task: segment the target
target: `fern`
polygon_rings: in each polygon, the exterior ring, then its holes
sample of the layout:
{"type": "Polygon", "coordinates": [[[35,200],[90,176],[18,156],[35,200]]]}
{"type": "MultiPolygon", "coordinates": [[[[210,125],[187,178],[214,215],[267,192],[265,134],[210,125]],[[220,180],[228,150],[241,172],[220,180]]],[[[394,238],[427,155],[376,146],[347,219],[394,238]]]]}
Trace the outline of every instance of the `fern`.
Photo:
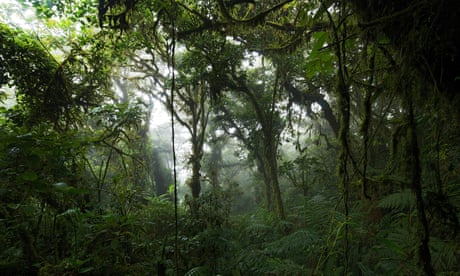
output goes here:
{"type": "Polygon", "coordinates": [[[251,243],[259,243],[268,241],[273,239],[274,237],[273,228],[272,226],[260,223],[252,223],[246,228],[244,233],[251,243]]]}
{"type": "Polygon", "coordinates": [[[184,276],[204,276],[211,275],[208,273],[210,273],[208,268],[204,266],[198,266],[200,267],[195,267],[189,270],[184,276]]]}
{"type": "Polygon", "coordinates": [[[372,276],[376,274],[371,270],[371,269],[361,262],[358,262],[357,265],[361,273],[361,275],[366,276],[372,276]]]}
{"type": "Polygon", "coordinates": [[[406,189],[399,192],[388,195],[382,198],[379,202],[378,207],[394,210],[399,210],[399,211],[416,208],[415,207],[415,197],[411,190],[407,189],[406,189]]]}
{"type": "Polygon", "coordinates": [[[282,259],[271,255],[265,250],[257,250],[246,248],[248,249],[243,250],[238,257],[238,269],[242,275],[308,275],[310,274],[304,266],[303,264],[298,264],[289,259],[282,259]]]}
{"type": "Polygon", "coordinates": [[[296,259],[300,262],[306,258],[306,254],[313,251],[319,247],[321,243],[320,237],[316,234],[306,230],[302,230],[293,233],[280,239],[268,244],[266,248],[267,252],[276,256],[287,258],[296,259]]]}
{"type": "Polygon", "coordinates": [[[439,239],[435,237],[431,237],[430,245],[430,249],[432,256],[432,261],[435,268],[438,272],[458,271],[460,268],[460,248],[458,243],[454,241],[446,241],[439,239]]]}
{"type": "Polygon", "coordinates": [[[318,195],[307,201],[305,205],[305,209],[304,213],[306,226],[309,228],[313,228],[318,231],[322,230],[327,231],[327,227],[332,219],[333,219],[338,215],[340,216],[339,212],[330,209],[334,205],[330,203],[338,201],[334,198],[328,198],[318,195]]]}
{"type": "Polygon", "coordinates": [[[378,261],[375,266],[377,274],[389,273],[395,275],[406,275],[410,272],[417,271],[417,267],[414,253],[415,251],[414,235],[404,227],[390,227],[390,228],[380,232],[378,238],[378,244],[373,247],[374,254],[377,256],[378,261]]]}
{"type": "Polygon", "coordinates": [[[252,248],[244,248],[237,256],[237,269],[242,272],[242,275],[262,275],[270,271],[270,268],[266,266],[269,262],[269,257],[261,250],[256,249],[252,248]]]}

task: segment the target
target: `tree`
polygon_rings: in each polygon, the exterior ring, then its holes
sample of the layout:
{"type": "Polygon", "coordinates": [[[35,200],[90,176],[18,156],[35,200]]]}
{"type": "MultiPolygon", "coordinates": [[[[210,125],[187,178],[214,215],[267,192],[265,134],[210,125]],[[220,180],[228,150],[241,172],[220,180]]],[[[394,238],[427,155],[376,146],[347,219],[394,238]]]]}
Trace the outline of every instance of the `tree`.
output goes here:
{"type": "Polygon", "coordinates": [[[201,190],[201,175],[200,171],[203,154],[203,149],[210,110],[207,101],[207,86],[205,81],[203,79],[197,83],[187,83],[187,81],[179,85],[176,96],[177,95],[183,105],[178,110],[171,110],[179,123],[187,129],[191,137],[192,150],[189,160],[190,164],[192,167],[192,175],[188,184],[191,189],[193,198],[198,198],[201,190]],[[181,111],[190,117],[186,119],[179,115],[181,111]]]}
{"type": "MultiPolygon", "coordinates": [[[[1,85],[9,85],[17,101],[1,108],[0,119],[2,134],[0,162],[1,215],[2,219],[1,231],[9,234],[2,236],[2,260],[1,272],[17,274],[54,273],[60,274],[60,266],[70,257],[78,263],[82,236],[76,235],[82,225],[82,216],[91,217],[95,210],[101,213],[109,206],[113,206],[120,214],[127,215],[132,207],[133,199],[118,183],[129,184],[131,175],[126,168],[134,165],[136,161],[132,154],[133,128],[140,120],[138,106],[126,104],[106,104],[102,101],[115,99],[109,87],[109,61],[113,52],[104,48],[105,42],[101,35],[89,32],[73,38],[74,44],[57,39],[43,40],[2,23],[0,32],[1,85]],[[107,153],[107,159],[92,161],[95,153],[107,153]],[[51,54],[56,47],[65,49],[51,54]],[[14,250],[20,253],[11,255],[14,250]],[[103,195],[110,200],[104,201],[103,195]],[[59,42],[63,44],[50,44],[59,42]],[[91,40],[96,36],[96,41],[91,40]]],[[[71,265],[69,270],[78,269],[71,265]]]]}
{"type": "MultiPolygon", "coordinates": [[[[459,161],[458,70],[457,4],[453,1],[300,1],[296,0],[242,1],[129,0],[115,1],[45,1],[29,0],[20,2],[36,10],[38,23],[34,34],[0,22],[0,240],[0,273],[7,274],[224,274],[362,274],[448,274],[458,270],[459,161]],[[155,152],[161,144],[149,139],[152,102],[160,99],[190,136],[189,159],[192,200],[173,204],[164,196],[155,196],[154,181],[159,195],[172,180],[155,152]],[[260,192],[249,190],[251,170],[258,171],[257,185],[264,189],[267,208],[242,209],[260,192]],[[51,31],[43,32],[40,26],[47,26],[51,31]],[[238,156],[227,157],[234,150],[238,156]],[[229,207],[238,204],[236,212],[229,207]]],[[[14,11],[2,3],[8,13],[14,11]]]]}
{"type": "Polygon", "coordinates": [[[255,159],[258,169],[264,177],[267,206],[270,210],[273,199],[277,216],[282,220],[284,217],[284,210],[278,178],[278,147],[283,126],[278,108],[279,87],[276,79],[267,79],[264,67],[251,71],[246,77],[240,77],[234,74],[228,81],[228,87],[235,95],[231,101],[229,98],[222,99],[219,111],[222,115],[217,117],[224,125],[224,129],[228,134],[233,136],[243,142],[255,159]],[[253,83],[257,80],[261,83],[253,83]]]}

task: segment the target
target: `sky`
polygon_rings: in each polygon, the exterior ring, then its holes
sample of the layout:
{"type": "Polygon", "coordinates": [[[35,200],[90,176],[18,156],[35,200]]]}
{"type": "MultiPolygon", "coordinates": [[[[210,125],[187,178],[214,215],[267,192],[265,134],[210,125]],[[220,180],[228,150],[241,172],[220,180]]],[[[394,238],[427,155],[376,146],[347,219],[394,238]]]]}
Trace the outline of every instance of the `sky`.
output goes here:
{"type": "Polygon", "coordinates": [[[32,8],[28,8],[24,9],[24,8],[21,4],[14,0],[0,0],[0,22],[7,23],[11,25],[19,27],[26,30],[33,30],[36,25],[38,21],[32,8]]]}

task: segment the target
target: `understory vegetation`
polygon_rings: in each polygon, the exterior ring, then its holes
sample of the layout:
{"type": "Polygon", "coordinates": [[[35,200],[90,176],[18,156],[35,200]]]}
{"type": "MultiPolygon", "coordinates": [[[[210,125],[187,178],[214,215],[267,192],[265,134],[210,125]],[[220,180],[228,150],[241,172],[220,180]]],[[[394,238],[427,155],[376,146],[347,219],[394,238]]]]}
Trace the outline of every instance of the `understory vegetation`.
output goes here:
{"type": "Polygon", "coordinates": [[[460,93],[458,5],[454,0],[434,1],[414,0],[286,1],[93,0],[65,1],[17,0],[0,4],[0,275],[386,275],[457,275],[460,270],[460,93]]]}

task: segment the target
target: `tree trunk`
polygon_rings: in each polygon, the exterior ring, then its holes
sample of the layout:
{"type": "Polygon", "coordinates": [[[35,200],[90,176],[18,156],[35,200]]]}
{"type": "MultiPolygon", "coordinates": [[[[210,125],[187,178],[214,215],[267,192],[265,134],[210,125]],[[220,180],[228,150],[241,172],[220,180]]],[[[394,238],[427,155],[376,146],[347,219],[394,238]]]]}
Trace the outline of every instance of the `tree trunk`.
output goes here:
{"type": "Polygon", "coordinates": [[[412,171],[412,189],[416,198],[417,228],[417,234],[418,238],[417,245],[418,262],[425,275],[435,275],[431,262],[431,256],[429,248],[429,231],[422,194],[420,157],[416,131],[416,124],[414,118],[413,104],[409,98],[409,122],[411,153],[409,160],[412,171]]]}
{"type": "Polygon", "coordinates": [[[269,171],[266,162],[265,162],[263,157],[258,154],[257,155],[256,160],[257,164],[257,168],[259,172],[263,175],[264,182],[265,200],[267,210],[268,210],[272,211],[273,207],[273,201],[272,190],[269,171]]]}
{"type": "Polygon", "coordinates": [[[272,190],[273,197],[275,202],[276,214],[279,219],[285,219],[284,212],[283,200],[281,196],[281,192],[278,179],[278,163],[276,154],[277,150],[277,146],[275,145],[273,139],[270,139],[272,135],[264,135],[270,137],[270,138],[265,140],[264,156],[265,155],[267,175],[269,180],[269,184],[272,190]]]}
{"type": "Polygon", "coordinates": [[[192,175],[190,181],[187,183],[190,187],[192,194],[192,198],[190,202],[190,206],[192,215],[196,218],[198,217],[199,204],[198,199],[200,195],[201,189],[200,177],[201,159],[195,159],[193,154],[191,159],[192,165],[192,175]]]}
{"type": "Polygon", "coordinates": [[[192,193],[193,198],[195,199],[199,197],[201,192],[200,173],[201,166],[200,159],[192,159],[192,175],[191,179],[190,186],[192,193]]]}
{"type": "Polygon", "coordinates": [[[279,185],[278,173],[277,168],[277,164],[276,153],[269,153],[269,161],[268,159],[270,175],[269,173],[271,186],[272,188],[272,192],[274,199],[277,217],[282,220],[285,219],[284,208],[279,185]]]}

